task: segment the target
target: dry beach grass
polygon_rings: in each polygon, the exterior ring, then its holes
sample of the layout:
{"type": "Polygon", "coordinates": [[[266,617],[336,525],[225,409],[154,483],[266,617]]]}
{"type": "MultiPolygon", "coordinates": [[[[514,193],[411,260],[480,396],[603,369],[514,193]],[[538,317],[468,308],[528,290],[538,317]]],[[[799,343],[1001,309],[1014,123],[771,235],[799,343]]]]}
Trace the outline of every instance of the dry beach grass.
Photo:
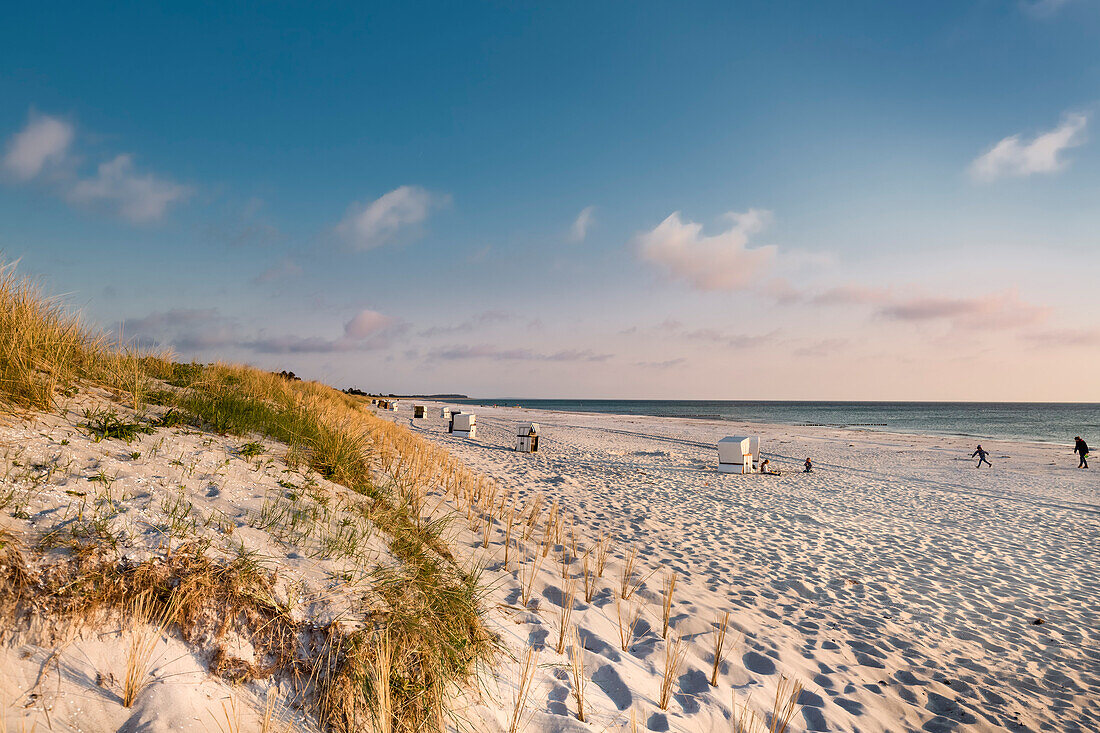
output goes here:
{"type": "MultiPolygon", "coordinates": [[[[0,269],[0,402],[18,426],[43,422],[79,433],[56,444],[54,460],[26,465],[19,447],[9,449],[0,499],[13,519],[0,546],[0,612],[8,640],[49,637],[41,628],[73,623],[92,629],[119,618],[131,639],[121,690],[122,706],[131,707],[149,683],[154,645],[165,634],[213,650],[209,670],[227,680],[298,679],[299,705],[314,711],[320,723],[338,730],[354,730],[367,718],[398,731],[442,726],[447,686],[472,681],[476,666],[491,659],[494,644],[483,628],[477,577],[459,566],[442,534],[446,519],[428,519],[423,506],[426,488],[445,480],[459,493],[480,480],[428,442],[370,414],[359,401],[316,383],[294,381],[244,366],[183,364],[109,344],[56,301],[48,300],[9,265],[0,269]],[[182,486],[195,478],[204,456],[172,462],[182,488],[149,501],[160,547],[140,549],[138,562],[117,560],[132,555],[133,534],[121,529],[132,489],[116,489],[117,476],[103,470],[85,480],[61,456],[80,439],[103,446],[109,456],[113,441],[142,446],[125,454],[132,463],[169,464],[165,455],[183,435],[204,436],[208,445],[224,436],[260,436],[269,443],[245,442],[235,456],[256,471],[308,476],[304,487],[280,479],[289,489],[269,496],[243,526],[263,531],[285,545],[312,547],[319,557],[345,559],[347,577],[364,577],[369,622],[348,629],[338,622],[319,629],[278,600],[274,576],[243,542],[235,552],[233,535],[244,532],[228,515],[198,515],[193,495],[182,486]],[[65,504],[36,521],[30,512],[39,488],[61,483],[81,484],[66,491],[65,504]],[[259,650],[256,663],[238,661],[220,652],[217,639],[244,636],[259,650]],[[387,560],[369,548],[374,532],[383,536],[387,560]],[[337,499],[308,477],[350,490],[337,499]],[[283,450],[258,465],[266,446],[283,450]]],[[[208,473],[216,483],[232,470],[233,453],[208,473]]]]}

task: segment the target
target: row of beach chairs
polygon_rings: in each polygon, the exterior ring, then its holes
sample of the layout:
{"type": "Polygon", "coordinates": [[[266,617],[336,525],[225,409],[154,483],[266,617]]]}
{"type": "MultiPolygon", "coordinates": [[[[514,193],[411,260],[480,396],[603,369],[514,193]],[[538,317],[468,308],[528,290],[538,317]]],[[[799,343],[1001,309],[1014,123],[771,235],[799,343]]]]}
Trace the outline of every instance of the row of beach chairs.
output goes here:
{"type": "MultiPolygon", "coordinates": [[[[759,435],[751,436],[729,436],[717,441],[718,472],[747,474],[761,472],[762,468],[759,435]]],[[[441,407],[440,417],[448,422],[448,432],[458,437],[475,438],[477,429],[476,415],[447,407],[441,407]]],[[[524,453],[533,453],[538,451],[539,439],[539,423],[524,423],[517,428],[515,450],[524,453]]],[[[422,419],[426,417],[427,409],[425,405],[413,405],[413,419],[422,419]]]]}

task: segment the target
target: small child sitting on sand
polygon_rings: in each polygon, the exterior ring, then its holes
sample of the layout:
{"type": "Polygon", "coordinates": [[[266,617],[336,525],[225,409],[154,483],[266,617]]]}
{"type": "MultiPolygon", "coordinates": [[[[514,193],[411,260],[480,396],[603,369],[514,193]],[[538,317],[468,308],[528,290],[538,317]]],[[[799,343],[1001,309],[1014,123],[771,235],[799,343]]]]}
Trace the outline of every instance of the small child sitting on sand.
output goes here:
{"type": "Polygon", "coordinates": [[[759,469],[759,473],[763,474],[772,475],[780,475],[779,471],[771,468],[769,459],[764,459],[761,463],[759,469]]]}
{"type": "Polygon", "coordinates": [[[807,457],[805,461],[804,468],[804,473],[808,473],[812,472],[813,468],[811,458],[807,457]]]}

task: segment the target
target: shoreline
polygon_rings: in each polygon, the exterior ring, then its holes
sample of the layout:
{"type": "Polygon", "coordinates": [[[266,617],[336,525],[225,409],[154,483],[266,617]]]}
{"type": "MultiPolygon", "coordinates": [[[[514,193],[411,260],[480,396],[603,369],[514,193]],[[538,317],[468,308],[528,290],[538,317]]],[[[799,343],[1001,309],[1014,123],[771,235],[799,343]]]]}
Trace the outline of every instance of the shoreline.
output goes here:
{"type": "MultiPolygon", "coordinates": [[[[961,438],[1047,447],[1072,447],[1072,438],[1067,442],[1060,442],[1012,437],[991,437],[972,433],[928,431],[914,432],[899,430],[874,430],[872,425],[768,422],[707,416],[654,415],[646,413],[623,413],[596,411],[564,410],[532,406],[499,405],[481,402],[476,403],[456,401],[418,400],[417,402],[431,403],[437,409],[442,406],[457,405],[489,409],[517,409],[555,414],[568,414],[582,417],[593,416],[604,416],[628,419],[643,417],[665,420],[679,420],[714,423],[724,425],[758,426],[762,428],[819,428],[898,437],[961,438]]],[[[1093,403],[954,403],[959,404],[1058,404],[1089,405],[1093,403]]]]}

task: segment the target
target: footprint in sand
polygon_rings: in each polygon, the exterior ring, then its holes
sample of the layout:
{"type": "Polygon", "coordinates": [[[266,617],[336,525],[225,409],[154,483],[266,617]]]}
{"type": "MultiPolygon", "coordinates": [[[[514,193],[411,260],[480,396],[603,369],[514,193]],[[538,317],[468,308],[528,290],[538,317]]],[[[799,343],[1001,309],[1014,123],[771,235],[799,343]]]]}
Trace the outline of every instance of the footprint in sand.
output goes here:
{"type": "Polygon", "coordinates": [[[633,702],[633,697],[627,685],[612,665],[606,664],[599,667],[593,674],[591,679],[613,702],[619,711],[630,709],[633,702]]]}

